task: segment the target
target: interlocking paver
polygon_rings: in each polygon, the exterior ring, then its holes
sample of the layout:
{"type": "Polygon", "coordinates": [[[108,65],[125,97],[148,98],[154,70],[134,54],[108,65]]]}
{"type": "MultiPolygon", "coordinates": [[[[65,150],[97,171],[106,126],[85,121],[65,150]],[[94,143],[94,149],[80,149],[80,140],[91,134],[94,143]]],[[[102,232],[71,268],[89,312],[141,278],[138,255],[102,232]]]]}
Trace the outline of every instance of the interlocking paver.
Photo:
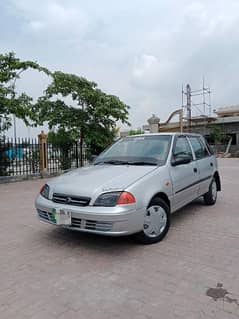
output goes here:
{"type": "Polygon", "coordinates": [[[239,159],[220,159],[223,192],[219,195],[217,205],[210,207],[204,206],[199,199],[173,215],[171,230],[163,242],[149,246],[138,245],[130,238],[108,238],[89,235],[57,228],[39,222],[34,211],[34,198],[44,180],[29,181],[0,185],[0,319],[7,319],[56,319],[86,318],[90,319],[111,318],[168,318],[189,319],[214,318],[239,318],[239,278],[238,274],[239,254],[239,159]],[[228,294],[229,299],[221,298],[215,300],[205,294],[208,288],[216,288],[218,283],[222,283],[228,294]]]}

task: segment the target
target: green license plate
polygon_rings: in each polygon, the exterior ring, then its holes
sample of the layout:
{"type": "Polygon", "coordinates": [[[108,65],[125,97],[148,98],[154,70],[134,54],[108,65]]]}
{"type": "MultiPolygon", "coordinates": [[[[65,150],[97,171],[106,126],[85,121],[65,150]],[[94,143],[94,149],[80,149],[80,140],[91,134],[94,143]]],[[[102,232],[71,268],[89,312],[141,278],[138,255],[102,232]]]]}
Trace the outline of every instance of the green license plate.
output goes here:
{"type": "Polygon", "coordinates": [[[71,212],[67,210],[61,209],[52,209],[51,214],[52,212],[52,222],[58,225],[71,225],[71,212]]]}

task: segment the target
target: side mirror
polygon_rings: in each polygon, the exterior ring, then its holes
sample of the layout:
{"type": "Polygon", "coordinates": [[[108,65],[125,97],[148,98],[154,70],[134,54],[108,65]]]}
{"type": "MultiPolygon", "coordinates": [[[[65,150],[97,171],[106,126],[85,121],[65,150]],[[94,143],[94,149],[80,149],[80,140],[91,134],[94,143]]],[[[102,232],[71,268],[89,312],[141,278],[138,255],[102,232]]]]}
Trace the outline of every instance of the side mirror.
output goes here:
{"type": "Polygon", "coordinates": [[[177,155],[172,159],[171,164],[172,166],[176,166],[190,163],[192,160],[191,156],[187,155],[184,155],[180,154],[182,155],[177,155]]]}

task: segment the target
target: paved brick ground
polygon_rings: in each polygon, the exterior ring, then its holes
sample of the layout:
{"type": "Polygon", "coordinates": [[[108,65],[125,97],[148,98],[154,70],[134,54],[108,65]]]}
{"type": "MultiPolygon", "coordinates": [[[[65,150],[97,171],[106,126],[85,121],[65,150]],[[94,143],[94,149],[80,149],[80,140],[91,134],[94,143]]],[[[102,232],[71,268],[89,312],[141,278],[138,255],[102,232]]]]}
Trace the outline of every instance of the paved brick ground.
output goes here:
{"type": "Polygon", "coordinates": [[[149,246],[136,245],[131,238],[108,238],[88,235],[56,228],[40,223],[35,214],[33,204],[34,198],[43,181],[39,180],[0,185],[0,319],[6,319],[43,319],[126,318],[182,318],[186,319],[205,318],[239,318],[239,173],[239,159],[220,160],[223,190],[215,207],[206,207],[199,200],[173,215],[171,230],[163,242],[149,246]]]}

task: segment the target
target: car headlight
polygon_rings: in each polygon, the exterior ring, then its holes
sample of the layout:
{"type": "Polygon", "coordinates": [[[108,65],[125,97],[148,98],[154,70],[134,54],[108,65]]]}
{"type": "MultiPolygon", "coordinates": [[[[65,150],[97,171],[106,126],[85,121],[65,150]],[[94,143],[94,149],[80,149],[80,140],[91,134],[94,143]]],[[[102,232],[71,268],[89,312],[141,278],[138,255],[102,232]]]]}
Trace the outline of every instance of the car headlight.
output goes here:
{"type": "Polygon", "coordinates": [[[50,187],[46,184],[41,188],[40,193],[44,198],[49,199],[49,195],[50,187]]]}
{"type": "Polygon", "coordinates": [[[94,204],[94,206],[98,206],[111,207],[118,205],[127,204],[131,204],[136,202],[135,198],[131,193],[127,192],[111,192],[109,193],[105,193],[100,195],[96,200],[94,204]]]}

